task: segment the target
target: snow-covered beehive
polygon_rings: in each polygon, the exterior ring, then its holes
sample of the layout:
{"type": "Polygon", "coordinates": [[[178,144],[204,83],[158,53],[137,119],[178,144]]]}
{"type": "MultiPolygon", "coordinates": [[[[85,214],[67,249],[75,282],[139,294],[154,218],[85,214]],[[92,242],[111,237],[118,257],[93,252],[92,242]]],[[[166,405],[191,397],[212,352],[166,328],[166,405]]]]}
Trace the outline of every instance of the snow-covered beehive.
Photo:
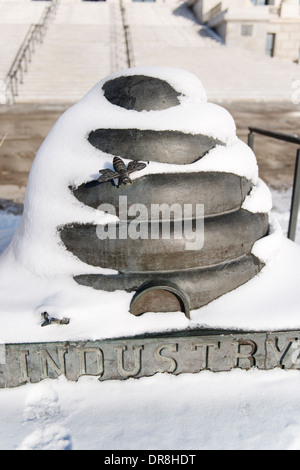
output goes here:
{"type": "Polygon", "coordinates": [[[136,316],[148,311],[184,311],[188,318],[190,310],[198,308],[243,284],[255,276],[264,266],[263,262],[252,253],[254,243],[268,234],[271,199],[269,191],[259,178],[256,160],[252,151],[237,138],[234,121],[226,110],[207,101],[204,89],[198,79],[187,72],[162,68],[131,69],[104,79],[80,102],[66,113],[54,131],[55,136],[63,134],[61,128],[66,129],[64,147],[68,146],[67,154],[71,165],[75,164],[76,169],[63,167],[62,172],[69,170],[68,184],[62,190],[68,192],[67,204],[71,212],[57,227],[60,237],[68,251],[81,261],[81,272],[73,273],[76,283],[104,291],[124,290],[133,294],[130,310],[136,316]],[[163,227],[169,220],[156,221],[157,235],[153,237],[150,230],[142,235],[141,224],[149,225],[149,215],[154,205],[171,207],[175,203],[182,209],[183,223],[192,218],[193,234],[198,228],[199,219],[203,220],[203,215],[198,212],[199,207],[204,207],[204,239],[193,247],[183,229],[181,238],[176,231],[176,213],[171,212],[170,237],[162,237],[163,227]],[[116,157],[121,157],[128,169],[136,166],[129,161],[145,162],[144,168],[130,174],[133,184],[122,184],[99,178],[99,172],[113,176],[113,162],[116,157]],[[139,212],[140,236],[130,236],[129,226],[139,212]],[[105,224],[117,228],[116,232],[107,230],[107,238],[99,235],[105,224]],[[102,271],[91,272],[88,266],[102,271]],[[76,215],[79,209],[84,217],[76,215]],[[188,205],[191,212],[184,212],[188,205]]]}
{"type": "Polygon", "coordinates": [[[140,68],[112,75],[99,83],[78,103],[61,116],[38,151],[30,173],[22,219],[11,243],[0,258],[0,313],[2,317],[0,387],[13,387],[63,375],[69,380],[77,380],[83,375],[97,376],[101,380],[137,378],[163,372],[178,374],[202,370],[227,371],[237,367],[266,369],[276,367],[295,368],[294,354],[286,354],[287,338],[299,338],[298,323],[299,290],[297,285],[299,248],[283,238],[276,220],[271,213],[272,201],[270,191],[259,178],[256,159],[251,149],[237,138],[234,121],[225,109],[207,102],[205,91],[197,78],[187,72],[163,68],[140,68]],[[142,230],[152,225],[152,207],[165,205],[170,210],[176,204],[177,209],[154,220],[154,236],[142,230]],[[189,236],[198,228],[201,237],[195,243],[189,236]],[[278,339],[282,347],[284,362],[278,360],[278,339]],[[172,236],[162,237],[164,225],[169,227],[172,236]],[[192,230],[178,232],[178,223],[192,230]]]}

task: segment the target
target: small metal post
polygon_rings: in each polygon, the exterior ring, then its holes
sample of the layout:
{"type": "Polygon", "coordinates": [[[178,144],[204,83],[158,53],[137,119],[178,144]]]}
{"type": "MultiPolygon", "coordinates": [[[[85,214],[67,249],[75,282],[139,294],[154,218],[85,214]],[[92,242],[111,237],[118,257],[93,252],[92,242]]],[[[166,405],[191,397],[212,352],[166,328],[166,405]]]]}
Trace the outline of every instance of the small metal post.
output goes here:
{"type": "Polygon", "coordinates": [[[18,82],[17,71],[16,71],[13,76],[14,80],[14,96],[18,96],[18,82]]]}
{"type": "Polygon", "coordinates": [[[294,242],[296,238],[297,227],[298,215],[300,204],[300,149],[298,149],[297,153],[295,170],[293,190],[291,209],[289,227],[288,234],[288,238],[294,242]]]}
{"type": "Polygon", "coordinates": [[[254,134],[251,130],[248,136],[248,145],[253,151],[254,149],[254,134]]]}

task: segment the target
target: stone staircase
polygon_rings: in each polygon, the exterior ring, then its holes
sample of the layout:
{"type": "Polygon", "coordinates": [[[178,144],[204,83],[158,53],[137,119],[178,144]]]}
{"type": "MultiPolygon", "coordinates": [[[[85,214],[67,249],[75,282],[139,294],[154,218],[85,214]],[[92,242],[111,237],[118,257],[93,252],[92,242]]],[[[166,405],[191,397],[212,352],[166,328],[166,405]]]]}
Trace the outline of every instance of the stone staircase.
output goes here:
{"type": "Polygon", "coordinates": [[[147,3],[143,4],[128,2],[126,5],[128,21],[130,25],[135,61],[136,65],[162,65],[182,68],[194,73],[200,78],[207,91],[209,99],[216,102],[229,101],[286,101],[291,102],[293,91],[292,85],[294,80],[300,79],[300,67],[290,62],[261,56],[243,49],[228,47],[209,29],[199,24],[197,20],[186,6],[177,2],[177,9],[171,2],[158,4],[147,3]]]}
{"type": "MultiPolygon", "coordinates": [[[[300,79],[300,67],[292,63],[257,55],[248,50],[226,47],[218,36],[204,26],[200,25],[194,15],[181,1],[173,0],[140,3],[129,0],[123,0],[126,22],[129,26],[128,32],[133,66],[156,65],[169,66],[185,69],[197,75],[201,80],[206,88],[209,100],[217,102],[230,101],[291,102],[293,91],[292,85],[295,80],[300,79]]],[[[18,103],[40,102],[47,103],[71,103],[77,101],[98,81],[112,72],[127,67],[125,40],[119,0],[109,0],[105,2],[81,2],[77,0],[61,0],[54,23],[50,25],[43,44],[37,49],[16,101],[18,103]]]]}
{"type": "Polygon", "coordinates": [[[107,75],[121,68],[126,68],[126,56],[124,34],[122,26],[121,14],[118,2],[111,1],[110,4],[93,2],[72,2],[64,0],[59,4],[55,19],[48,29],[43,45],[37,48],[33,60],[25,77],[24,84],[20,86],[20,92],[15,101],[19,103],[41,102],[46,103],[63,103],[76,102],[100,80],[107,75]]]}
{"type": "MultiPolygon", "coordinates": [[[[20,47],[28,31],[31,24],[39,22],[45,8],[45,2],[33,2],[18,0],[14,1],[4,1],[0,0],[0,73],[0,77],[1,89],[7,74],[20,47]]],[[[0,103],[2,100],[0,96],[0,103]]]]}

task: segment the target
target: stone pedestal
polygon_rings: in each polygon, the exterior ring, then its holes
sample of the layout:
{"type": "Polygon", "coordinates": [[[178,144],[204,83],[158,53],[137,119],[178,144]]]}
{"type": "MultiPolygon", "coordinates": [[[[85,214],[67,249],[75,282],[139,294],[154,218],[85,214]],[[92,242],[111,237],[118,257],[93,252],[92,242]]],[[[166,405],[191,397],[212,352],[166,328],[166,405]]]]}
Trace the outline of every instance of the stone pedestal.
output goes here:
{"type": "Polygon", "coordinates": [[[168,373],[178,375],[184,373],[199,373],[206,370],[217,372],[229,371],[236,368],[248,370],[252,368],[267,370],[278,367],[282,369],[300,369],[300,330],[277,332],[244,332],[195,330],[168,334],[129,338],[121,338],[98,341],[20,344],[0,345],[0,388],[16,387],[26,383],[38,383],[44,379],[64,376],[71,381],[76,381],[85,376],[98,377],[100,381],[111,380],[120,380],[150,376],[159,373],[168,373]]]}

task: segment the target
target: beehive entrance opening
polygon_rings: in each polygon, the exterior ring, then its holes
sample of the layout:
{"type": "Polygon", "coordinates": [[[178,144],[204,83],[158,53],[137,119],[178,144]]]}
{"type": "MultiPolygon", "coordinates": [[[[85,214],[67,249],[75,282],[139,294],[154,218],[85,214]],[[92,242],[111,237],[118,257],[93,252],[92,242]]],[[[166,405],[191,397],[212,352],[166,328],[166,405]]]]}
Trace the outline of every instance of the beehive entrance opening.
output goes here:
{"type": "Polygon", "coordinates": [[[189,307],[187,301],[182,294],[178,290],[168,286],[155,286],[142,289],[133,297],[130,309],[130,311],[133,315],[138,316],[148,312],[183,312],[189,319],[189,307]]]}

